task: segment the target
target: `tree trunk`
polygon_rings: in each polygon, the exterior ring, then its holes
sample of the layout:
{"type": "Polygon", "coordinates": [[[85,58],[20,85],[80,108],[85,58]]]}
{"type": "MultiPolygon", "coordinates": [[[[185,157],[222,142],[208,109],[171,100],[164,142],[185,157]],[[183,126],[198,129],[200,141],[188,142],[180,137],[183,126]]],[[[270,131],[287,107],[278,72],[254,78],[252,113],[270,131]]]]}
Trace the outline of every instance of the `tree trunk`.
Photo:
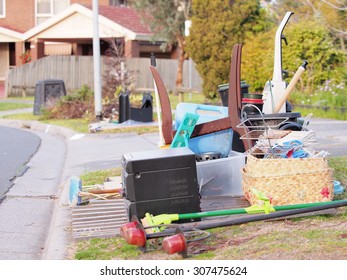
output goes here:
{"type": "MultiPolygon", "coordinates": [[[[345,54],[346,52],[346,48],[343,35],[341,34],[340,33],[339,38],[341,49],[345,54]]],[[[347,66],[347,62],[346,60],[344,64],[345,66],[346,68],[347,66]]]]}
{"type": "Polygon", "coordinates": [[[344,40],[344,36],[341,34],[340,33],[339,37],[341,49],[343,52],[346,52],[346,48],[344,40]]]}
{"type": "Polygon", "coordinates": [[[181,35],[181,34],[177,34],[179,35],[176,35],[178,43],[179,51],[178,63],[177,76],[176,83],[176,87],[182,87],[183,79],[183,67],[185,59],[185,52],[184,48],[185,42],[184,36],[181,35]]]}

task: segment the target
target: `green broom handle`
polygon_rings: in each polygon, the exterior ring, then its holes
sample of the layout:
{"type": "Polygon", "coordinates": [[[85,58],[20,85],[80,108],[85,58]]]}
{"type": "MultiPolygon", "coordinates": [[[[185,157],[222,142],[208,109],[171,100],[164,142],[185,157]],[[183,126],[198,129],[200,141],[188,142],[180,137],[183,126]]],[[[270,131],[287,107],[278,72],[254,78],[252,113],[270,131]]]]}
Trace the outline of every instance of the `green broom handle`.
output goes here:
{"type": "Polygon", "coordinates": [[[256,206],[256,205],[246,208],[231,209],[223,210],[210,211],[190,213],[178,214],[178,220],[185,219],[201,218],[208,217],[228,215],[243,214],[249,213],[247,214],[254,214],[267,213],[276,211],[287,210],[306,208],[323,205],[333,204],[339,201],[330,201],[328,202],[321,202],[301,204],[297,204],[280,206],[270,206],[270,211],[266,211],[265,206],[256,206]]]}

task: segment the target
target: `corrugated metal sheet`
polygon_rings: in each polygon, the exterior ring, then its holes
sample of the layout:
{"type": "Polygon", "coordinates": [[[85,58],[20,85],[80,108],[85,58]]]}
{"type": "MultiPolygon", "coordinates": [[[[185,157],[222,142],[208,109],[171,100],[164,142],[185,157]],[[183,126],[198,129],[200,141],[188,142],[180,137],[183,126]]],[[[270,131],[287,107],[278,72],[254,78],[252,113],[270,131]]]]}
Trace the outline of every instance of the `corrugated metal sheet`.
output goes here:
{"type": "Polygon", "coordinates": [[[128,222],[128,216],[125,203],[123,199],[112,199],[108,200],[94,200],[87,205],[72,207],[72,234],[73,238],[78,240],[96,237],[110,237],[115,236],[119,233],[119,229],[124,223],[128,222]]]}

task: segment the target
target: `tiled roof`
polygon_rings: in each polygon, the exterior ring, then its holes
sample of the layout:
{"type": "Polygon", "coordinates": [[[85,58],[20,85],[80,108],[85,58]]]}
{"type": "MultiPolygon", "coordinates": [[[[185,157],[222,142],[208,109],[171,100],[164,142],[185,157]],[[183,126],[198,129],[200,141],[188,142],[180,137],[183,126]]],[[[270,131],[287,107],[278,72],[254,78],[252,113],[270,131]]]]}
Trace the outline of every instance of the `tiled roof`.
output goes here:
{"type": "Polygon", "coordinates": [[[151,35],[152,33],[150,30],[149,26],[142,22],[141,18],[138,12],[133,9],[129,7],[123,7],[103,6],[99,6],[99,14],[113,21],[134,32],[140,34],[147,34],[151,35]]]}

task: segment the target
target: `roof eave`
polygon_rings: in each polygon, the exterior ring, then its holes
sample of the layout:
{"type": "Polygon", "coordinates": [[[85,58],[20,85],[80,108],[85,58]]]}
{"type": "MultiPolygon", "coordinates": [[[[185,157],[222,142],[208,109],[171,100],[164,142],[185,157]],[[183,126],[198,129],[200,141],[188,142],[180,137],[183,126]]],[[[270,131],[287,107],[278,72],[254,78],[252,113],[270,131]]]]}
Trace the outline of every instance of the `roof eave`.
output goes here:
{"type": "Polygon", "coordinates": [[[82,5],[75,3],[71,5],[66,9],[57,15],[53,17],[48,19],[42,23],[36,26],[24,33],[24,37],[23,38],[24,40],[28,40],[32,38],[36,35],[46,30],[52,26],[60,22],[66,18],[78,12],[85,15],[89,16],[92,14],[91,10],[87,8],[82,5]]]}
{"type": "MultiPolygon", "coordinates": [[[[73,4],[64,11],[58,15],[54,17],[47,20],[41,24],[35,27],[23,34],[23,40],[29,40],[34,37],[38,34],[46,30],[62,21],[68,17],[73,15],[75,13],[80,13],[90,18],[93,18],[93,11],[85,6],[78,4],[73,4]]],[[[135,32],[104,16],[99,13],[99,25],[103,25],[111,30],[119,31],[126,40],[150,40],[152,35],[148,34],[140,34],[135,32]]],[[[112,37],[112,32],[107,36],[100,36],[105,38],[108,37],[112,37]]]]}
{"type": "Polygon", "coordinates": [[[24,34],[19,32],[17,32],[13,30],[2,27],[0,27],[0,34],[4,34],[6,37],[10,37],[14,38],[10,41],[7,42],[18,42],[23,41],[24,34]]]}

